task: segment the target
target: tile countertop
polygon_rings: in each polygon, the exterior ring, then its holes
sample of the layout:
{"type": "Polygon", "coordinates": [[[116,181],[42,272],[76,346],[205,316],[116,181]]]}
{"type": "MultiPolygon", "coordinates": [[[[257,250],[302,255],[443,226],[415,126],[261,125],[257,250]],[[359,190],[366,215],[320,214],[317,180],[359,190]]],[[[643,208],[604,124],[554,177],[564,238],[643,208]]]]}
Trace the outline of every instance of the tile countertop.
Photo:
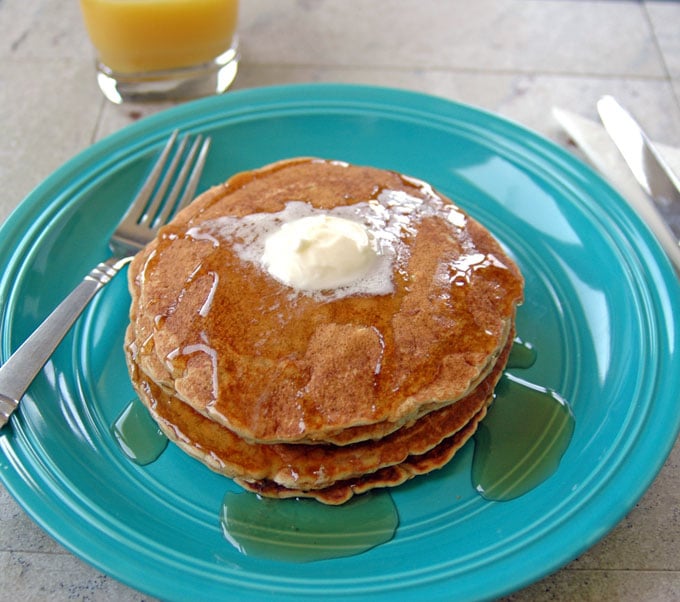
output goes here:
{"type": "MultiPolygon", "coordinates": [[[[614,94],[634,111],[655,140],[680,147],[680,3],[666,2],[539,0],[380,0],[243,0],[240,25],[243,58],[235,89],[283,83],[318,81],[365,83],[418,90],[483,107],[528,126],[560,144],[567,143],[550,114],[554,104],[595,119],[595,102],[602,94],[614,94]]],[[[0,200],[0,223],[45,176],[88,145],[163,106],[115,106],[104,101],[93,79],[92,53],[74,0],[3,0],[0,4],[0,178],[4,187],[0,200]]],[[[510,600],[596,600],[601,601],[680,600],[680,447],[677,443],[661,472],[645,496],[621,523],[597,545],[556,573],[505,599],[510,600]]],[[[102,575],[61,548],[33,524],[0,485],[0,600],[40,600],[138,601],[150,599],[102,575]]]]}

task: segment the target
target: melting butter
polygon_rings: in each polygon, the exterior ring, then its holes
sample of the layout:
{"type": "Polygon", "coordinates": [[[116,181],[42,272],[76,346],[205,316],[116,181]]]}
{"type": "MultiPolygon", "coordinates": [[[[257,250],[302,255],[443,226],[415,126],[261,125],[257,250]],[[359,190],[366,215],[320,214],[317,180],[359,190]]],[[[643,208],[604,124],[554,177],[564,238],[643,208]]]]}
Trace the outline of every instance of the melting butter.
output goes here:
{"type": "MultiPolygon", "coordinates": [[[[409,257],[408,239],[416,235],[420,221],[428,217],[442,217],[458,228],[464,228],[466,217],[454,204],[444,201],[423,183],[420,187],[425,198],[394,190],[377,190],[374,198],[330,209],[320,209],[305,201],[292,199],[286,203],[283,210],[271,213],[255,213],[240,217],[226,216],[204,221],[186,232],[191,238],[209,242],[215,247],[225,240],[242,261],[257,265],[290,289],[292,294],[301,293],[329,300],[358,295],[386,295],[394,292],[393,274],[402,272],[409,257]]],[[[410,185],[418,185],[420,181],[408,180],[410,185]]]]}
{"type": "Polygon", "coordinates": [[[206,239],[214,237],[228,241],[241,260],[259,266],[285,285],[291,288],[291,292],[322,296],[327,300],[356,295],[385,295],[394,292],[392,277],[393,265],[397,257],[397,247],[401,244],[397,233],[388,230],[382,216],[376,212],[373,204],[363,203],[320,211],[304,201],[290,200],[282,211],[271,213],[259,213],[238,217],[224,216],[205,222],[192,230],[192,237],[206,239]]]}
{"type": "Polygon", "coordinates": [[[367,228],[356,221],[324,214],[318,214],[305,217],[286,223],[266,238],[262,258],[262,263],[269,273],[282,283],[303,290],[317,290],[332,289],[348,285],[363,277],[374,264],[378,257],[373,238],[367,228]]]}

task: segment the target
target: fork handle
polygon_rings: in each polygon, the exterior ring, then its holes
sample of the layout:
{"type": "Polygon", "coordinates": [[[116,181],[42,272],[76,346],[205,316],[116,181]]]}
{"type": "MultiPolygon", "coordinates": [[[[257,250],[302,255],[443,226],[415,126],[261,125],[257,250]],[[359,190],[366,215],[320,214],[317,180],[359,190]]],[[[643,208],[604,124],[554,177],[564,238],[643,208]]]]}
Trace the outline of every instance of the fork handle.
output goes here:
{"type": "Polygon", "coordinates": [[[30,385],[68,331],[96,293],[115,276],[122,267],[131,260],[131,257],[122,258],[115,257],[99,264],[89,272],[81,282],[51,313],[0,368],[0,429],[6,424],[30,385]]]}

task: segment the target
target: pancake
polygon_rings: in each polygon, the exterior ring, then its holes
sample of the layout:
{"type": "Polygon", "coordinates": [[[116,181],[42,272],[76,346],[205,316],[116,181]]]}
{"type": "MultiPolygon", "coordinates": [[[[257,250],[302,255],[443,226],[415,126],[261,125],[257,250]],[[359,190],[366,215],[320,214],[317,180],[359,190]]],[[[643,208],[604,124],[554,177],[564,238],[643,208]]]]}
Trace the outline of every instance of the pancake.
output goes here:
{"type": "MultiPolygon", "coordinates": [[[[139,396],[166,435],[183,450],[217,472],[236,479],[247,488],[274,497],[307,496],[323,500],[347,499],[360,487],[362,491],[399,483],[429,466],[431,470],[444,464],[475,430],[476,424],[491,400],[494,388],[504,369],[512,344],[511,336],[491,373],[473,392],[455,403],[429,413],[409,426],[400,429],[381,439],[342,446],[327,444],[265,444],[248,442],[224,426],[208,419],[174,396],[169,395],[144,375],[136,364],[133,354],[128,351],[127,360],[139,396]],[[448,454],[430,454],[431,450],[457,434],[455,450],[447,446],[448,454]],[[402,466],[398,471],[384,471],[391,466],[402,466]],[[415,458],[420,459],[417,471],[415,458]],[[441,463],[433,461],[435,457],[441,459],[441,463]]],[[[127,335],[129,341],[133,334],[129,328],[127,335]]]]}
{"type": "Polygon", "coordinates": [[[306,490],[283,487],[271,481],[261,481],[249,482],[238,479],[234,480],[245,489],[264,497],[284,499],[291,498],[313,498],[322,503],[329,505],[339,505],[348,501],[355,495],[359,495],[377,488],[395,487],[417,476],[429,473],[445,466],[474,433],[479,423],[486,414],[488,408],[484,407],[460,430],[444,440],[433,449],[421,455],[410,456],[400,464],[384,467],[375,472],[355,478],[337,482],[325,488],[320,489],[306,490]]]}
{"type": "MultiPolygon", "coordinates": [[[[198,417],[247,443],[267,445],[349,445],[382,440],[471,395],[493,374],[511,332],[516,306],[522,299],[522,278],[517,267],[483,226],[425,183],[390,171],[315,159],[293,159],[241,174],[201,195],[183,211],[131,263],[128,276],[132,298],[128,347],[132,378],[137,388],[158,391],[154,396],[172,400],[173,407],[190,409],[198,417]],[[252,255],[264,234],[300,212],[348,215],[378,233],[391,269],[378,294],[369,294],[349,288],[311,293],[295,290],[272,277],[252,255]]],[[[271,478],[252,474],[242,478],[254,481],[271,478]]],[[[295,490],[297,483],[276,483],[295,490]]]]}

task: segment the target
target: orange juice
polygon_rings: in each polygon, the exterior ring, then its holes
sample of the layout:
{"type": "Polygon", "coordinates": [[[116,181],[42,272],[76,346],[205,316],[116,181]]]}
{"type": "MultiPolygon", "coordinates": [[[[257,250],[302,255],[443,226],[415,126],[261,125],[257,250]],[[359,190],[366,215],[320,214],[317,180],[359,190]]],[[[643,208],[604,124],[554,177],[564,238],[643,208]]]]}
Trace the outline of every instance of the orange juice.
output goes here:
{"type": "Polygon", "coordinates": [[[139,73],[189,67],[210,61],[229,49],[236,29],[238,12],[238,0],[80,0],[85,25],[102,63],[115,72],[124,73],[139,73]]]}

